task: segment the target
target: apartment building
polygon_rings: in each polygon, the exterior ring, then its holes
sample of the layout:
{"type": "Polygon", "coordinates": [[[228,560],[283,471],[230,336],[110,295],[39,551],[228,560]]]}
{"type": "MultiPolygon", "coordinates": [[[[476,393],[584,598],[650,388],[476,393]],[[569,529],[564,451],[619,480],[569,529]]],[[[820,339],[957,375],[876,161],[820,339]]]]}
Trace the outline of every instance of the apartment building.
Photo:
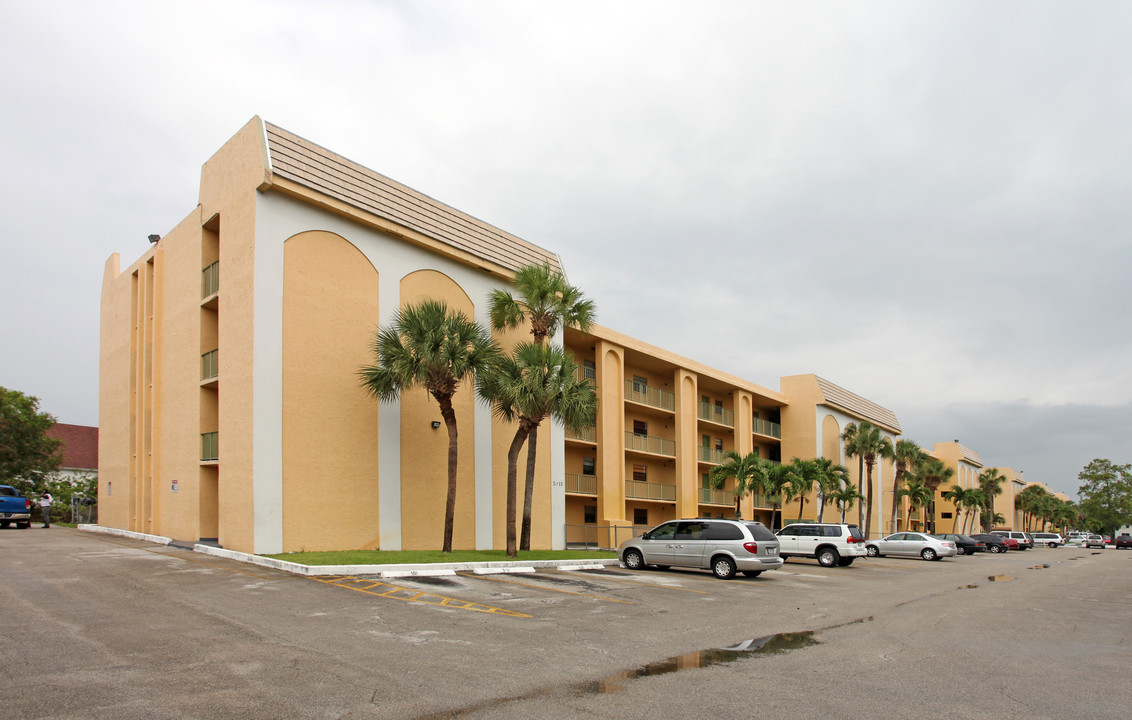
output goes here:
{"type": "Polygon", "coordinates": [[[979,476],[983,470],[983,464],[979,455],[976,451],[962,444],[957,439],[950,442],[936,442],[930,454],[941,460],[955,472],[951,480],[940,485],[935,492],[936,514],[936,532],[953,532],[953,528],[960,530],[970,514],[976,514],[973,520],[980,533],[978,511],[967,508],[957,507],[953,501],[943,496],[955,485],[968,489],[979,488],[979,476]]]}

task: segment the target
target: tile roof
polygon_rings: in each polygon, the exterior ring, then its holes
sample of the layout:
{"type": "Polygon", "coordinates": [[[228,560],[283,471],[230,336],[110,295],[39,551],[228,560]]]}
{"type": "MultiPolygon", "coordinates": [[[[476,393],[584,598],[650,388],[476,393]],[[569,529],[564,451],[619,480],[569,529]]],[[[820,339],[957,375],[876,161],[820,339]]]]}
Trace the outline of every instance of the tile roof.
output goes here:
{"type": "Polygon", "coordinates": [[[57,423],[47,430],[47,435],[63,441],[61,449],[63,459],[61,465],[62,469],[72,469],[98,471],[98,427],[85,426],[57,423]]]}
{"type": "Polygon", "coordinates": [[[895,413],[820,377],[814,376],[826,403],[836,406],[849,413],[868,420],[876,424],[900,434],[901,430],[900,425],[895,413]]]}
{"type": "Polygon", "coordinates": [[[525,265],[547,263],[556,270],[562,270],[555,254],[464,213],[281,128],[264,122],[271,175],[286,179],[487,261],[514,270],[525,265]]]}
{"type": "Polygon", "coordinates": [[[958,445],[962,459],[972,464],[982,467],[982,462],[978,453],[972,449],[960,444],[958,445]]]}

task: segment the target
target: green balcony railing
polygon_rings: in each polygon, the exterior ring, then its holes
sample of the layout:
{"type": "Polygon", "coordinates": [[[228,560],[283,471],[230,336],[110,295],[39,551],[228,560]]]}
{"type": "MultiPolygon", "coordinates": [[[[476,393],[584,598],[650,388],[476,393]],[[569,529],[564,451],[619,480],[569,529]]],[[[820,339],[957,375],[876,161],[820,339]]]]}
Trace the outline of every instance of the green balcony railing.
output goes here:
{"type": "Polygon", "coordinates": [[[597,477],[592,475],[588,475],[573,473],[566,473],[565,482],[565,491],[569,493],[573,493],[597,495],[597,477]]]}
{"type": "Polygon", "coordinates": [[[201,461],[211,461],[218,460],[218,432],[201,433],[201,461]]]}
{"type": "Polygon", "coordinates": [[[631,480],[626,482],[625,494],[627,498],[666,501],[674,502],[676,498],[676,485],[652,483],[631,480]]]}
{"type": "Polygon", "coordinates": [[[219,260],[211,264],[202,271],[202,299],[207,298],[215,294],[219,291],[219,260]]]}
{"type": "Polygon", "coordinates": [[[654,436],[637,434],[630,431],[625,432],[625,445],[627,449],[674,457],[676,454],[676,445],[674,441],[654,436]]]}
{"type": "Polygon", "coordinates": [[[201,380],[207,380],[218,377],[218,349],[216,349],[201,355],[201,380]]]}
{"type": "Polygon", "coordinates": [[[582,366],[575,369],[575,378],[578,380],[582,380],[590,382],[592,384],[596,384],[596,369],[582,366]]]}
{"type": "Polygon", "coordinates": [[[700,402],[698,405],[698,416],[700,419],[724,425],[730,427],[734,427],[734,413],[730,410],[705,402],[700,402]]]}
{"type": "Polygon", "coordinates": [[[733,491],[727,490],[708,488],[699,488],[699,502],[703,504],[724,505],[731,506],[735,506],[735,495],[733,491]]]}
{"type": "Polygon", "coordinates": [[[592,443],[596,443],[597,441],[596,427],[589,427],[578,431],[574,431],[567,429],[565,433],[565,438],[592,443]]]}
{"type": "Polygon", "coordinates": [[[700,446],[698,449],[698,455],[700,461],[718,464],[722,464],[723,460],[723,450],[719,450],[714,448],[700,446]]]}
{"type": "Polygon", "coordinates": [[[754,432],[760,434],[781,439],[781,428],[780,424],[760,419],[755,419],[753,425],[754,432]]]}
{"type": "Polygon", "coordinates": [[[625,380],[625,394],[627,400],[671,411],[675,411],[675,397],[674,393],[629,380],[625,380]]]}

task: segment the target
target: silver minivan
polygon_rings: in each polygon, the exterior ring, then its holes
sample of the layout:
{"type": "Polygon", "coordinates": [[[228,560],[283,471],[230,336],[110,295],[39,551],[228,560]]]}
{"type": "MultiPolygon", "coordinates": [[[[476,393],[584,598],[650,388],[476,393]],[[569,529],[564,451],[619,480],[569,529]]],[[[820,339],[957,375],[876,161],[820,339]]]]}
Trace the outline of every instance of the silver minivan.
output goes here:
{"type": "Polygon", "coordinates": [[[619,559],[628,569],[642,569],[650,564],[664,570],[670,567],[685,567],[709,569],[720,579],[730,579],[738,571],[749,577],[756,577],[766,570],[778,569],[784,564],[779,552],[780,543],[775,535],[760,522],[706,518],[695,518],[668,521],[639,536],[623,542],[619,549],[619,559]]]}

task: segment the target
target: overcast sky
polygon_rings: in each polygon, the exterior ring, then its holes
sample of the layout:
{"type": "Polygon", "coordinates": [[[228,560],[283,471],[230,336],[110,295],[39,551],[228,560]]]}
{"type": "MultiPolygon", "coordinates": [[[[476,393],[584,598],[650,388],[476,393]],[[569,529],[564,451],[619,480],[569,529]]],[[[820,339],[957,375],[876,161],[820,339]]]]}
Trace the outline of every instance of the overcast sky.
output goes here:
{"type": "Polygon", "coordinates": [[[195,207],[202,163],[255,114],[558,254],[573,281],[598,303],[599,323],[775,390],[780,376],[813,372],[895,411],[907,436],[925,446],[956,439],[978,451],[986,465],[1010,466],[1059,491],[1076,493],[1078,471],[1095,456],[1132,463],[1132,335],[1129,330],[1132,206],[1132,2],[528,2],[77,2],[0,0],[0,74],[4,224],[0,253],[5,314],[0,385],[36,395],[61,422],[97,425],[98,308],[103,264],[116,251],[127,266],[195,207]]]}

